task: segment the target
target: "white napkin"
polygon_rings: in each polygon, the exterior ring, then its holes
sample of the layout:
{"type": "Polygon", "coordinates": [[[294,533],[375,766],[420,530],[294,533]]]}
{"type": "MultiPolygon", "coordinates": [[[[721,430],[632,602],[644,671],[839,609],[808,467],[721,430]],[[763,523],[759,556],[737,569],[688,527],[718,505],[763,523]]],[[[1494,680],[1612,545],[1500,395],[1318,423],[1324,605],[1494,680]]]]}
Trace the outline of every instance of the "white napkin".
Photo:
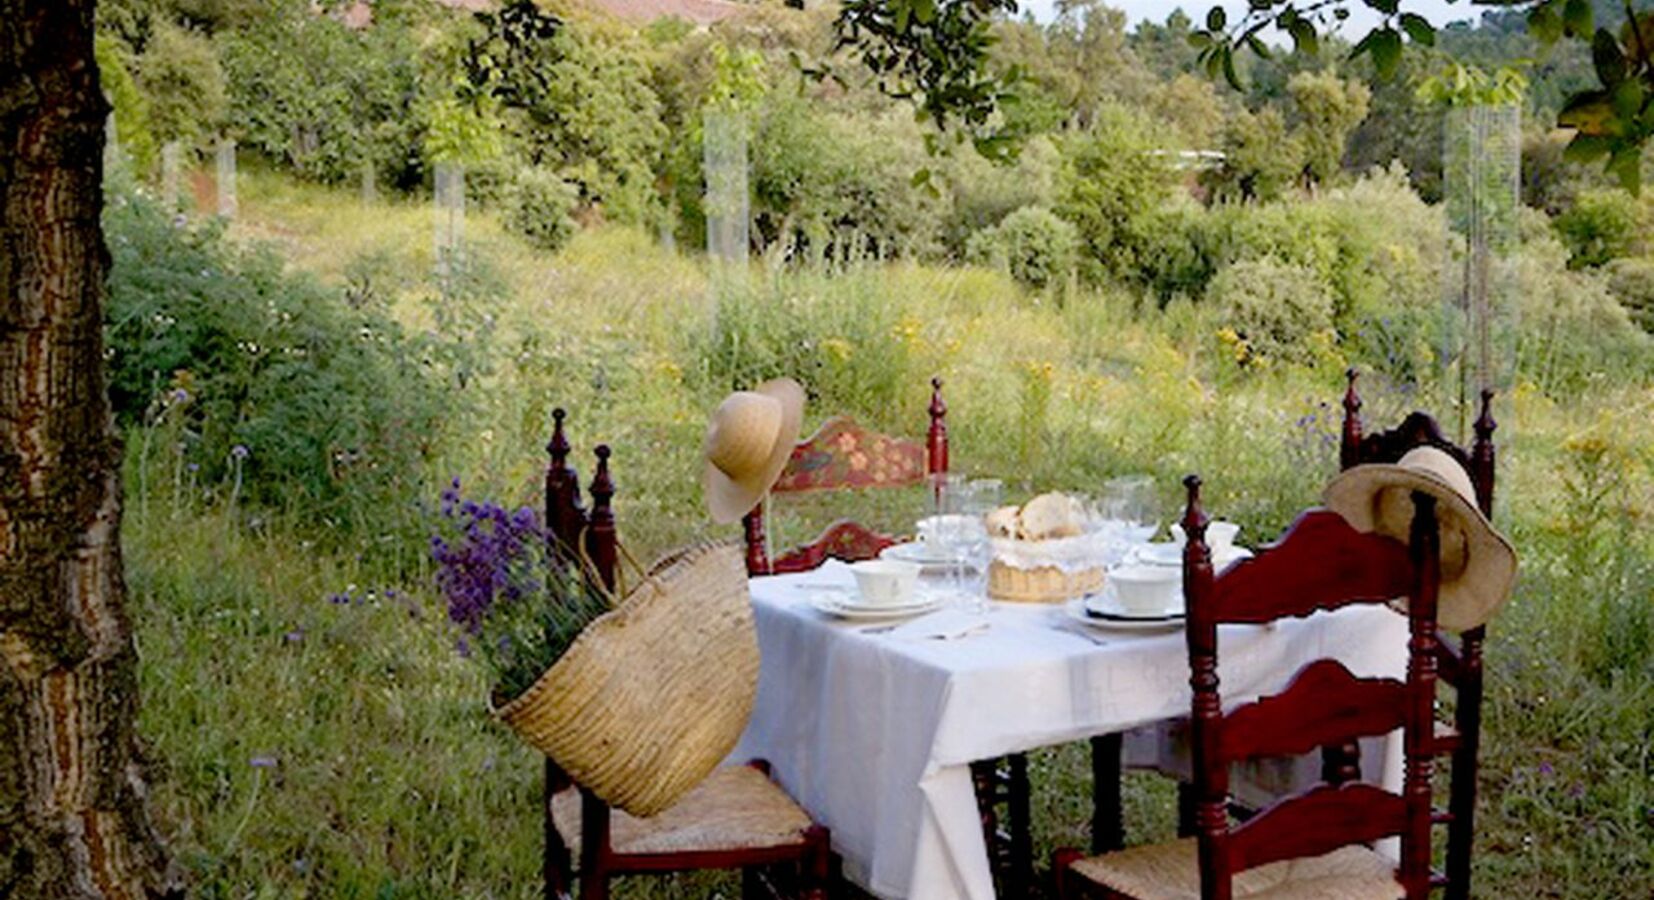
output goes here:
{"type": "Polygon", "coordinates": [[[977,633],[989,627],[989,621],[983,615],[956,609],[945,609],[913,619],[893,628],[889,633],[894,638],[909,640],[921,640],[932,639],[949,640],[961,638],[977,633]]]}

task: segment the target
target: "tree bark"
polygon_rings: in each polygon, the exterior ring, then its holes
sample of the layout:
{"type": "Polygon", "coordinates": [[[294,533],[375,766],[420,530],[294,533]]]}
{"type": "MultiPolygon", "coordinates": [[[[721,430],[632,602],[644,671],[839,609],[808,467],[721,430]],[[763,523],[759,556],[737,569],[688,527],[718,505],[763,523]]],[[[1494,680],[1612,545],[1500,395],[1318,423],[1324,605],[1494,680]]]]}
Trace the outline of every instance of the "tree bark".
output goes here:
{"type": "Polygon", "coordinates": [[[148,813],[144,769],[135,733],[137,690],[136,654],[126,610],[120,550],[120,446],[111,420],[103,362],[103,305],[108,259],[101,229],[103,141],[107,110],[93,56],[93,0],[0,0],[0,898],[137,898],[175,896],[182,892],[148,813]]]}

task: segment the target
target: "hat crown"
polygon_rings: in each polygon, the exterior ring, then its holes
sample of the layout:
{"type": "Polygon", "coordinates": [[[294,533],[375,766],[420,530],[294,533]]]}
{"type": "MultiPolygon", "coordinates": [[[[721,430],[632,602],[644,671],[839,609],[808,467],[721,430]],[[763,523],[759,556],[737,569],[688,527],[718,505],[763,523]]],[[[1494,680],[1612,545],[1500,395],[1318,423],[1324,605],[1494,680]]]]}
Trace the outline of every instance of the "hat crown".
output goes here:
{"type": "Polygon", "coordinates": [[[1436,447],[1422,446],[1410,450],[1399,459],[1397,465],[1433,476],[1473,507],[1477,506],[1476,492],[1468,473],[1462,464],[1446,452],[1436,447]]]}
{"type": "Polygon", "coordinates": [[[715,466],[726,474],[735,477],[763,468],[775,443],[783,418],[782,403],[775,398],[751,391],[741,391],[729,395],[715,411],[706,437],[705,456],[715,466]]]}

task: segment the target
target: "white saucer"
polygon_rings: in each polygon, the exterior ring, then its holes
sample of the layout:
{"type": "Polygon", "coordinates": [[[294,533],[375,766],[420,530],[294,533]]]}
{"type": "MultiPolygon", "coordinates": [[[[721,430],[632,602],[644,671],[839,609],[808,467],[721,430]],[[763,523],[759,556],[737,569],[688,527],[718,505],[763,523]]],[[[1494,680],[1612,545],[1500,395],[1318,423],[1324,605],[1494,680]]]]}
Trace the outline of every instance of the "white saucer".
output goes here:
{"type": "Polygon", "coordinates": [[[898,605],[872,605],[862,604],[842,594],[820,594],[811,598],[810,603],[815,609],[829,616],[854,620],[886,620],[908,618],[934,611],[942,606],[942,597],[924,595],[911,602],[898,605]]]}
{"type": "MultiPolygon", "coordinates": [[[[1136,551],[1136,556],[1139,561],[1147,564],[1161,566],[1181,566],[1183,561],[1183,546],[1170,542],[1141,544],[1136,551]]],[[[1252,552],[1242,547],[1232,546],[1227,552],[1213,557],[1214,568],[1220,570],[1236,560],[1252,557],[1252,552]]]]}
{"type": "Polygon", "coordinates": [[[1102,592],[1072,601],[1064,605],[1064,611],[1071,618],[1091,627],[1115,630],[1148,631],[1164,631],[1181,628],[1186,618],[1184,612],[1176,611],[1147,615],[1126,612],[1119,607],[1113,591],[1106,585],[1102,592]]]}
{"type": "Polygon", "coordinates": [[[920,564],[926,571],[943,569],[953,565],[954,560],[923,542],[914,541],[890,546],[879,553],[881,558],[920,564]]]}

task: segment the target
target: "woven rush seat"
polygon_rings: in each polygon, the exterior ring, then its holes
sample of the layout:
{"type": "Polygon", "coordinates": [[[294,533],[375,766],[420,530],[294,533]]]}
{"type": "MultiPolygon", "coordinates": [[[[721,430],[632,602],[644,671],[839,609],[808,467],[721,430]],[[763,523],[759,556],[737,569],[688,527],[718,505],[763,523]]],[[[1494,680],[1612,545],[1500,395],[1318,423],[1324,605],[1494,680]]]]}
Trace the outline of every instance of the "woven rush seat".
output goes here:
{"type": "MultiPolygon", "coordinates": [[[[612,849],[619,854],[672,854],[766,849],[802,844],[805,831],[813,825],[809,817],[767,775],[750,765],[720,767],[672,806],[652,818],[638,818],[614,809],[611,824],[612,849]]],[[[575,860],[580,859],[581,803],[578,791],[566,790],[556,796],[552,805],[557,827],[575,860]]]]}
{"type": "MultiPolygon", "coordinates": [[[[1376,852],[1361,846],[1348,846],[1322,856],[1285,860],[1237,873],[1233,880],[1234,897],[1258,900],[1397,900],[1404,892],[1396,880],[1394,864],[1376,852]]],[[[1071,871],[1104,888],[1140,900],[1200,900],[1201,890],[1195,838],[1144,846],[1076,861],[1071,871]]]]}

